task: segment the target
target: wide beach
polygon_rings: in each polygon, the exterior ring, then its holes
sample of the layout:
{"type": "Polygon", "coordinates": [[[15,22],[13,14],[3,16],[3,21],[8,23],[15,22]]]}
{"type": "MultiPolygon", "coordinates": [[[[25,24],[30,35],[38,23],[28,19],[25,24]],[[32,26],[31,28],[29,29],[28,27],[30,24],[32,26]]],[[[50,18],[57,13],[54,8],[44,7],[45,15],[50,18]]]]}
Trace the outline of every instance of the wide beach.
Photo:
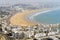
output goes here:
{"type": "Polygon", "coordinates": [[[19,12],[12,16],[11,15],[10,22],[11,24],[21,26],[30,26],[28,25],[32,26],[38,24],[30,21],[27,21],[25,17],[30,14],[38,12],[45,10],[48,10],[46,9],[42,9],[40,10],[26,10],[23,12],[19,12]]]}

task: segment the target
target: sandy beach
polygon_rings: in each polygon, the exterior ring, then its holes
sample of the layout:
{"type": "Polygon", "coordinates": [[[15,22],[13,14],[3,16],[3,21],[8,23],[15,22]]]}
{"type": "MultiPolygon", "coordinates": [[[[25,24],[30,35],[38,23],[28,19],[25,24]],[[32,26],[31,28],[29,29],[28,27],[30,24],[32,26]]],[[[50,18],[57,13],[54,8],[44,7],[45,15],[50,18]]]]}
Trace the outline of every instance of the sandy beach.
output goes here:
{"type": "Polygon", "coordinates": [[[38,12],[43,10],[47,10],[46,9],[42,9],[40,10],[26,10],[23,12],[19,12],[12,16],[11,15],[10,22],[11,24],[21,26],[30,26],[28,25],[32,26],[38,24],[30,21],[27,21],[25,17],[29,14],[38,12]]]}

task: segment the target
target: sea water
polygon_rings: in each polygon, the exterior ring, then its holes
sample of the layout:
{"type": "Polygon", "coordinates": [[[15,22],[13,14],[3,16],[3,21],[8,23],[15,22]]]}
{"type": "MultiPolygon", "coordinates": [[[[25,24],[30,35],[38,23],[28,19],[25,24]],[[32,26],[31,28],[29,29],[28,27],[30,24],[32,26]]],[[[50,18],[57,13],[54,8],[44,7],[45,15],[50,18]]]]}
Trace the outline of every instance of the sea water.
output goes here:
{"type": "Polygon", "coordinates": [[[60,23],[60,9],[51,11],[43,13],[42,13],[34,17],[33,20],[39,23],[50,24],[55,24],[60,23]]]}

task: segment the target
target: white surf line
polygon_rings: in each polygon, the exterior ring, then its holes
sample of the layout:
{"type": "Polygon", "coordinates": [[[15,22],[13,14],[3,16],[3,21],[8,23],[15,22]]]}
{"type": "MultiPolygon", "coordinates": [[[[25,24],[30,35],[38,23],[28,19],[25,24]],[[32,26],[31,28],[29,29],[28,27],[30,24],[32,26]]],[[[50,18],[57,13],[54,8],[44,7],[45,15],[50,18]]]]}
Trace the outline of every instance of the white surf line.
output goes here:
{"type": "Polygon", "coordinates": [[[36,13],[29,18],[31,19],[40,14],[45,13],[49,11],[51,10],[49,10],[47,11],[45,11],[36,13]]]}
{"type": "Polygon", "coordinates": [[[60,8],[53,8],[55,9],[45,10],[47,11],[38,12],[30,16],[29,19],[32,19],[36,16],[40,14],[52,11],[60,9],[60,8]]]}

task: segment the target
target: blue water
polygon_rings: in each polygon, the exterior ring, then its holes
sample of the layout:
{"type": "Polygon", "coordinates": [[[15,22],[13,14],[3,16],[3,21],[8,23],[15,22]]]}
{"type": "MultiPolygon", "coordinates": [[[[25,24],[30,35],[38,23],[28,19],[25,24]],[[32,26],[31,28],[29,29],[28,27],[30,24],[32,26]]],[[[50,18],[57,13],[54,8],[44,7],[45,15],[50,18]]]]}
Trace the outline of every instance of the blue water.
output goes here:
{"type": "Polygon", "coordinates": [[[49,24],[55,24],[60,23],[60,9],[59,9],[57,10],[56,10],[44,13],[38,15],[34,17],[34,20],[40,23],[49,24]]]}

